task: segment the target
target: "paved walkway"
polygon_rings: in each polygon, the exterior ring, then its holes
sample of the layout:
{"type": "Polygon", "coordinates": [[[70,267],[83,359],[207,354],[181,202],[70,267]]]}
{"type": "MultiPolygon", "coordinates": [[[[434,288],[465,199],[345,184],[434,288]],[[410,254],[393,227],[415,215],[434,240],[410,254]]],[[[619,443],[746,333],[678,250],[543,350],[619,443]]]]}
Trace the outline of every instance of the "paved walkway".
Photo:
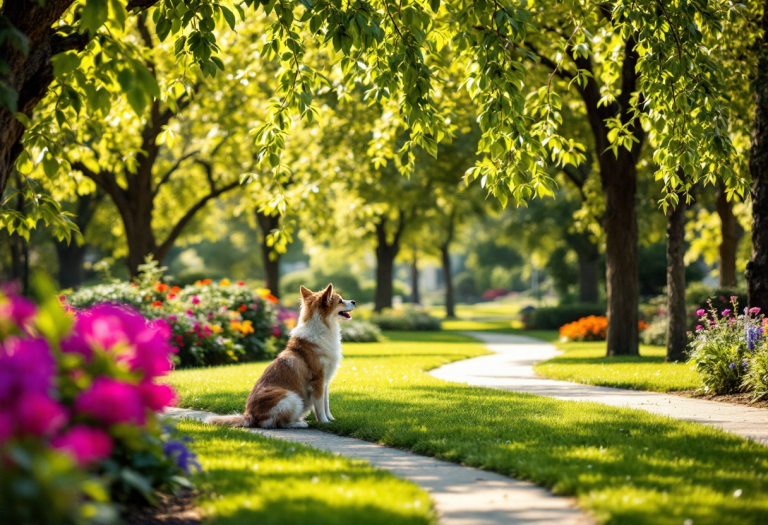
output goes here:
{"type": "Polygon", "coordinates": [[[452,363],[431,371],[433,376],[443,380],[465,383],[476,386],[518,391],[564,400],[597,402],[613,406],[641,409],[652,413],[714,426],[764,444],[768,446],[768,410],[727,403],[716,402],[664,394],[579,384],[542,378],[533,373],[533,365],[556,356],[559,352],[554,345],[528,337],[484,332],[467,332],[466,334],[483,341],[494,354],[452,363]]]}
{"type": "MultiPolygon", "coordinates": [[[[353,458],[365,460],[375,467],[387,470],[399,477],[410,480],[429,492],[439,516],[440,525],[592,525],[594,521],[577,508],[570,499],[556,496],[541,487],[494,473],[426,457],[360,440],[310,429],[270,430],[247,429],[269,437],[305,444],[323,450],[353,458]]],[[[206,412],[174,408],[166,410],[168,415],[179,418],[185,417],[202,420],[214,414],[206,412]]]]}

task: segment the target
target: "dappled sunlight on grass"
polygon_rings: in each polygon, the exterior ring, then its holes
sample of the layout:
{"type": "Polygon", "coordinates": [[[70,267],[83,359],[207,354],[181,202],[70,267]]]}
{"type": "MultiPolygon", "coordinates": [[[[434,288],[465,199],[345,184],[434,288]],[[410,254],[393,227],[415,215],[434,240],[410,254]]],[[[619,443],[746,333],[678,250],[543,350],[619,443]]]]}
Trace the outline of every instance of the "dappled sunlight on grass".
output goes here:
{"type": "Polygon", "coordinates": [[[274,524],[349,524],[370,523],[388,525],[393,523],[424,524],[434,523],[429,496],[414,485],[383,471],[373,469],[366,462],[339,457],[300,445],[267,438],[241,430],[215,427],[196,422],[184,421],[179,424],[179,430],[193,438],[192,448],[198,455],[205,470],[194,479],[203,492],[200,504],[215,524],[241,525],[245,523],[274,524]]]}
{"type": "MultiPolygon", "coordinates": [[[[526,394],[478,388],[443,382],[423,372],[441,364],[487,353],[483,346],[457,334],[391,333],[387,342],[374,344],[345,344],[345,361],[331,389],[331,410],[337,419],[327,430],[535,481],[559,493],[576,495],[581,505],[595,513],[601,522],[620,524],[679,525],[689,518],[697,525],[768,522],[768,449],[709,427],[669,419],[634,410],[613,408],[598,404],[561,401],[526,394]]],[[[202,370],[188,370],[175,373],[172,380],[182,393],[182,405],[222,412],[241,411],[253,379],[265,365],[258,364],[202,370]]]]}
{"type": "Polygon", "coordinates": [[[566,353],[547,361],[536,365],[534,369],[537,374],[548,378],[571,381],[579,383],[642,390],[664,392],[694,388],[700,386],[696,372],[684,362],[670,363],[665,362],[666,349],[662,347],[640,345],[640,356],[617,356],[607,357],[605,342],[591,342],[589,343],[564,343],[557,346],[566,353]]]}

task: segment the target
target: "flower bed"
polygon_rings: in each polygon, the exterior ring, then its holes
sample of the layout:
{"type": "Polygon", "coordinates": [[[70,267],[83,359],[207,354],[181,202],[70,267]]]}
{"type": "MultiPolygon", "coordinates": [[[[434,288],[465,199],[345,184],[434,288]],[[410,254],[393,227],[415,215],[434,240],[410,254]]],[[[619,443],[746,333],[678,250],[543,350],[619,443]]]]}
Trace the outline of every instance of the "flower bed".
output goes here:
{"type": "Polygon", "coordinates": [[[233,283],[226,279],[216,282],[206,279],[184,287],[171,286],[161,281],[162,274],[151,268],[133,283],[113,283],[81,289],[65,298],[67,304],[77,309],[86,308],[98,302],[112,302],[131,305],[150,319],[165,319],[172,331],[172,343],[178,350],[175,361],[181,367],[215,365],[271,358],[284,346],[290,329],[296,325],[296,314],[280,307],[271,292],[262,288],[252,289],[242,281],[233,283]]]}
{"type": "Polygon", "coordinates": [[[0,291],[0,523],[105,523],[117,517],[116,502],[153,501],[156,492],[192,486],[186,477],[199,464],[183,442],[173,440],[155,413],[174,403],[176,396],[173,389],[157,380],[172,368],[171,356],[177,351],[170,343],[170,327],[161,320],[149,321],[129,306],[97,305],[82,311],[65,313],[55,296],[48,297],[39,308],[29,300],[20,297],[7,288],[0,291]]]}
{"type": "Polygon", "coordinates": [[[700,322],[691,336],[690,346],[691,350],[690,359],[701,379],[703,386],[700,391],[709,394],[731,394],[737,392],[752,392],[755,400],[768,396],[768,346],[764,336],[766,321],[759,308],[745,309],[738,316],[738,296],[731,296],[731,307],[720,311],[709,302],[709,309],[701,309],[696,312],[700,322]]]}
{"type": "MultiPolygon", "coordinates": [[[[560,328],[560,336],[561,340],[566,341],[580,342],[587,341],[603,341],[606,339],[608,323],[606,316],[597,316],[591,315],[565,325],[560,328]]],[[[648,325],[641,320],[639,323],[639,330],[642,331],[648,328],[648,325]]]]}

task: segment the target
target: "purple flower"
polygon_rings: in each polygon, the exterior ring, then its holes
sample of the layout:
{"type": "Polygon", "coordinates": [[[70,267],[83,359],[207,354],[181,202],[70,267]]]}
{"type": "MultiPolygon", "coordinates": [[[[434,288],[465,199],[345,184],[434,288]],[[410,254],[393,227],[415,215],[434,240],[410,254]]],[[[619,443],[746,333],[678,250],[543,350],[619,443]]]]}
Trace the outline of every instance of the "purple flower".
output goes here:
{"type": "Polygon", "coordinates": [[[726,317],[731,314],[731,310],[729,309],[725,309],[724,311],[723,309],[722,316],[725,317],[726,317]]]}
{"type": "Polygon", "coordinates": [[[745,337],[747,346],[750,352],[754,352],[755,346],[761,342],[763,331],[762,327],[757,326],[753,325],[748,325],[745,330],[745,337]]]}
{"type": "Polygon", "coordinates": [[[17,326],[22,327],[30,321],[35,316],[37,308],[35,303],[23,297],[19,296],[12,292],[0,305],[0,318],[10,318],[17,326]]]}
{"type": "Polygon", "coordinates": [[[707,312],[703,309],[700,309],[696,311],[696,315],[700,317],[703,317],[706,313],[707,312]]]}
{"type": "Polygon", "coordinates": [[[15,398],[23,393],[34,392],[47,394],[53,386],[53,378],[55,371],[55,361],[46,341],[42,339],[19,339],[15,337],[8,337],[4,343],[0,343],[0,406],[11,406],[15,398]]]}
{"type": "Polygon", "coordinates": [[[112,452],[113,442],[110,436],[102,430],[82,425],[76,425],[64,434],[51,440],[51,444],[53,448],[68,453],[73,456],[77,463],[82,467],[86,466],[91,463],[108,458],[112,452]]]}
{"type": "Polygon", "coordinates": [[[24,433],[40,437],[52,435],[65,426],[68,421],[68,415],[66,409],[60,404],[52,399],[48,395],[33,391],[22,396],[17,403],[16,410],[17,419],[20,429],[24,433]]]}
{"type": "Polygon", "coordinates": [[[90,389],[80,394],[75,401],[75,409],[79,414],[88,415],[108,425],[119,423],[126,423],[143,424],[145,420],[144,407],[140,391],[136,386],[100,376],[93,384],[90,389]]]}
{"type": "Polygon", "coordinates": [[[730,363],[728,367],[732,370],[734,370],[736,368],[736,364],[734,363],[730,363]]]}
{"type": "Polygon", "coordinates": [[[748,364],[748,360],[746,359],[745,358],[742,362],[743,367],[746,368],[747,368],[748,364]]]}
{"type": "MultiPolygon", "coordinates": [[[[201,472],[202,468],[195,453],[191,452],[187,447],[184,442],[175,440],[170,440],[163,444],[163,451],[166,456],[174,458],[179,468],[189,475],[191,472],[192,467],[201,472]]],[[[185,441],[189,441],[188,437],[185,441]]]]}

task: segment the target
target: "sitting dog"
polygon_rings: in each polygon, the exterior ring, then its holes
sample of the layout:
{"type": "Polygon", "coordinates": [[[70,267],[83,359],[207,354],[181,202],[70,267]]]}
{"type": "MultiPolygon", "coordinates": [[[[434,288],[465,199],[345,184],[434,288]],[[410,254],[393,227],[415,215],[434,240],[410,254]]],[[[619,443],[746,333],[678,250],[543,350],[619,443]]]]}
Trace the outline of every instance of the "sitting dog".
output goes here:
{"type": "Polygon", "coordinates": [[[322,292],[314,293],[302,286],[300,290],[302,301],[299,322],[292,332],[286,347],[266,369],[255,385],[248,398],[244,415],[216,416],[208,419],[208,423],[241,427],[280,428],[305,428],[309,425],[303,420],[310,411],[314,412],[317,422],[324,423],[334,420],[329,409],[328,387],[338,368],[342,358],[340,326],[338,321],[351,319],[350,313],[355,307],[355,301],[346,301],[335,291],[330,283],[322,292]]]}

